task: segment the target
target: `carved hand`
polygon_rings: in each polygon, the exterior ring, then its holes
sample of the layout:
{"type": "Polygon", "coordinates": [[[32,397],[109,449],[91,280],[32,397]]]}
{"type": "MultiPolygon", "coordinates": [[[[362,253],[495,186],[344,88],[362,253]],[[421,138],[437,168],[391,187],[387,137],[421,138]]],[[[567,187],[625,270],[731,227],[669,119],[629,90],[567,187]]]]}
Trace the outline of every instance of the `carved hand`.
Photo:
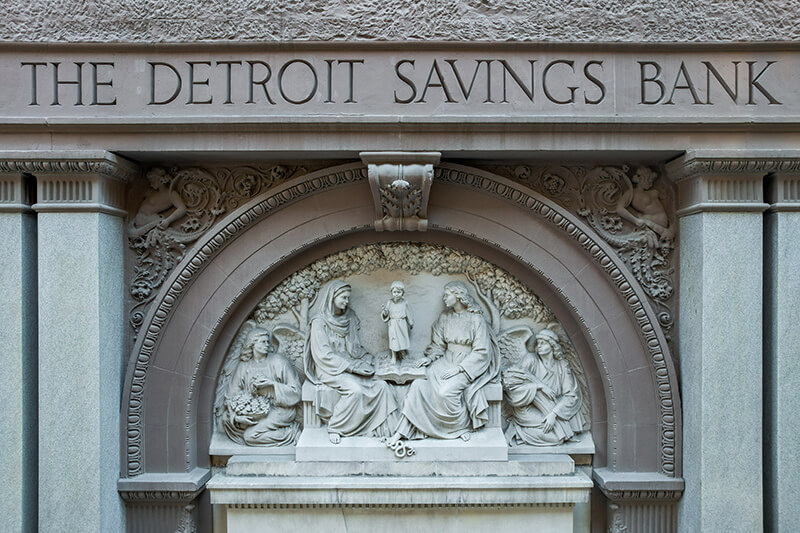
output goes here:
{"type": "Polygon", "coordinates": [[[256,423],[251,417],[242,415],[234,415],[234,421],[235,425],[245,427],[251,426],[256,423]]]}
{"type": "Polygon", "coordinates": [[[360,375],[366,377],[370,377],[374,375],[374,368],[369,362],[363,361],[355,361],[351,366],[351,371],[353,374],[360,375]]]}
{"type": "Polygon", "coordinates": [[[449,379],[457,375],[462,371],[459,367],[455,367],[446,370],[441,374],[441,378],[444,379],[449,379]]]}
{"type": "Polygon", "coordinates": [[[417,363],[417,367],[426,367],[430,365],[432,361],[429,357],[424,357],[417,363]]]}
{"type": "Polygon", "coordinates": [[[555,423],[556,419],[556,415],[553,411],[545,417],[544,422],[544,431],[549,432],[553,430],[555,423]]]}

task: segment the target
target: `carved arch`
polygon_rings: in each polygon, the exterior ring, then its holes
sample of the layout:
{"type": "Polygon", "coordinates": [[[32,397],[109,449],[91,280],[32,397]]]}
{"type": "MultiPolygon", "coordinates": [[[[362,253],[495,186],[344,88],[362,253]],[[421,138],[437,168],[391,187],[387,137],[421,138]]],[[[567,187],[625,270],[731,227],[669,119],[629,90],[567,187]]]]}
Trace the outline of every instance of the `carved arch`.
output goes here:
{"type": "Polygon", "coordinates": [[[680,476],[680,406],[675,372],[658,321],[643,292],[611,248],[576,217],[526,187],[487,172],[444,163],[436,171],[429,207],[429,231],[425,234],[378,235],[372,228],[374,209],[364,166],[351,164],[315,172],[275,188],[229,215],[190,250],[162,287],[145,320],[129,363],[123,396],[123,478],[158,472],[187,472],[208,465],[207,447],[210,436],[214,385],[226,349],[237,327],[262,296],[296,268],[334,251],[366,242],[403,239],[445,243],[496,262],[530,285],[558,316],[574,343],[590,379],[593,413],[593,432],[599,449],[594,464],[621,471],[647,471],[680,476]]]}

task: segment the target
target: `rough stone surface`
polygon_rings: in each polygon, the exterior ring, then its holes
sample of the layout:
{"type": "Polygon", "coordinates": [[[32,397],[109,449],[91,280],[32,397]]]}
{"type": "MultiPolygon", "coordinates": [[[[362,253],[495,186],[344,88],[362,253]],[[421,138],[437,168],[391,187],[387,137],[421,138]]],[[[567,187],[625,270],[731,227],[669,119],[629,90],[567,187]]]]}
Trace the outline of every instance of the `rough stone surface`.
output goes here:
{"type": "Polygon", "coordinates": [[[760,318],[762,314],[762,213],[700,213],[680,219],[681,249],[680,317],[681,328],[679,337],[684,414],[684,466],[685,492],[680,504],[679,531],[719,530],[743,533],[762,530],[762,327],[760,318]]]}
{"type": "Polygon", "coordinates": [[[800,13],[794,0],[776,0],[768,2],[725,0],[708,4],[691,2],[603,0],[599,2],[546,0],[540,2],[488,0],[427,0],[420,2],[365,0],[353,2],[306,0],[264,3],[251,0],[232,3],[221,0],[204,2],[141,0],[134,1],[120,0],[10,0],[4,4],[4,16],[0,22],[0,41],[76,42],[142,42],[221,41],[280,42],[292,40],[405,41],[439,40],[444,41],[483,41],[652,42],[792,41],[800,38],[800,13]]]}
{"type": "Polygon", "coordinates": [[[800,329],[796,326],[800,320],[800,305],[797,295],[800,290],[800,270],[797,266],[797,259],[800,255],[800,241],[797,237],[800,226],[800,212],[781,212],[767,215],[765,219],[765,251],[770,271],[765,272],[765,292],[768,296],[765,301],[765,394],[765,499],[765,523],[767,530],[779,533],[790,532],[797,528],[796,521],[792,519],[793,510],[800,508],[800,452],[796,439],[800,433],[800,395],[796,394],[800,386],[800,361],[797,350],[800,345],[800,329]]]}
{"type": "Polygon", "coordinates": [[[39,270],[39,486],[43,487],[39,499],[39,532],[83,531],[122,531],[124,527],[121,501],[117,492],[116,481],[119,469],[119,406],[115,399],[120,397],[123,345],[123,223],[120,218],[98,213],[39,213],[39,259],[42,266],[39,270]]]}

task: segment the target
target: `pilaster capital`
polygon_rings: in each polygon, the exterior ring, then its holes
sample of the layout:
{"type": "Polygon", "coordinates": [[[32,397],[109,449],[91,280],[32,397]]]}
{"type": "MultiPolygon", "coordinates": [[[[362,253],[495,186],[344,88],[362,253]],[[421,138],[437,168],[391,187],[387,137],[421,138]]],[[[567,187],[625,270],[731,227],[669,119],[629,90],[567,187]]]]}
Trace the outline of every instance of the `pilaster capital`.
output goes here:
{"type": "Polygon", "coordinates": [[[800,212],[800,168],[790,172],[783,172],[770,174],[767,178],[765,189],[766,201],[770,206],[768,212],[800,212]]]}
{"type": "Polygon", "coordinates": [[[31,206],[35,201],[35,179],[29,174],[22,172],[17,172],[13,173],[0,173],[0,213],[20,213],[33,212],[31,206]]]}
{"type": "Polygon", "coordinates": [[[667,175],[678,184],[678,217],[703,212],[717,211],[730,212],[763,212],[771,206],[765,202],[764,191],[765,177],[773,175],[791,175],[800,176],[800,151],[788,151],[706,150],[702,151],[689,151],[666,165],[667,175]]]}
{"type": "Polygon", "coordinates": [[[0,179],[6,175],[19,175],[28,174],[36,177],[35,201],[32,207],[36,212],[100,212],[124,217],[125,185],[140,173],[140,169],[135,163],[109,152],[103,151],[80,151],[50,152],[30,151],[28,152],[0,152],[0,179]]]}
{"type": "Polygon", "coordinates": [[[427,231],[427,206],[434,173],[432,166],[440,161],[441,156],[440,152],[363,152],[359,154],[362,160],[368,167],[368,179],[372,191],[376,214],[374,224],[376,231],[427,231]]]}

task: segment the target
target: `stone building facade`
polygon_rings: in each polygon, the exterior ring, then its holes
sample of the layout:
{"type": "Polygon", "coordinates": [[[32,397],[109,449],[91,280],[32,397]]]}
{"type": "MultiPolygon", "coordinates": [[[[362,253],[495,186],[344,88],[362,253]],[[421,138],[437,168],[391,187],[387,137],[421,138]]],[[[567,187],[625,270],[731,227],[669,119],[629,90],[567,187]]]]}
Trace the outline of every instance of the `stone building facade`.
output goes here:
{"type": "MultiPolygon", "coordinates": [[[[270,520],[306,521],[336,531],[344,515],[354,531],[378,521],[462,529],[503,520],[513,527],[561,531],[791,531],[798,498],[798,320],[800,201],[800,13],[792,0],[753,5],[722,1],[708,6],[643,2],[489,2],[442,0],[420,2],[170,3],[10,1],[0,27],[0,197],[2,316],[2,492],[3,531],[266,531],[270,520]],[[298,444],[266,450],[224,440],[218,411],[249,320],[278,331],[267,304],[300,273],[314,271],[312,285],[351,277],[365,346],[379,338],[368,317],[369,293],[389,290],[380,268],[404,280],[409,301],[440,290],[446,280],[463,280],[481,303],[496,335],[556,329],[586,401],[585,439],[556,449],[483,448],[459,442],[453,465],[418,443],[419,462],[362,459],[387,450],[359,447],[345,471],[323,451],[298,444]],[[392,259],[397,250],[426,263],[392,259]],[[497,282],[518,291],[504,300],[497,282]],[[350,261],[331,274],[332,257],[350,261]],[[493,281],[479,281],[477,264],[493,281]],[[310,475],[306,464],[327,464],[310,475]]],[[[496,383],[497,428],[508,422],[499,373],[496,383]]],[[[302,431],[314,428],[313,401],[303,393],[302,431]]],[[[424,304],[420,326],[427,336],[440,305],[424,304]]],[[[310,316],[296,318],[301,342],[310,316]]]]}

